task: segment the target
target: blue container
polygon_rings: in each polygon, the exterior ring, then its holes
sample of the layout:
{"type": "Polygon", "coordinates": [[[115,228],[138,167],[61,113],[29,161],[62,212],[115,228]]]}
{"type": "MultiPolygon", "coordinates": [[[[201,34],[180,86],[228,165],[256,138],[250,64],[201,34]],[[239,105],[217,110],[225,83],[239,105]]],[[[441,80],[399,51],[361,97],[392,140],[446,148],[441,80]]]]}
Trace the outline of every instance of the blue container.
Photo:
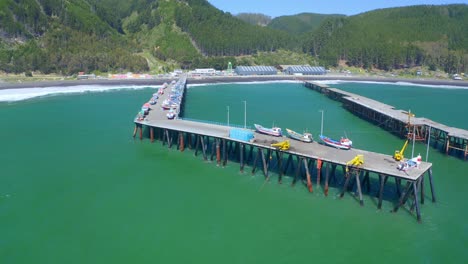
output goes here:
{"type": "Polygon", "coordinates": [[[245,130],[239,129],[231,129],[229,135],[229,137],[234,139],[248,142],[249,141],[253,138],[254,138],[254,135],[252,131],[245,130]]]}

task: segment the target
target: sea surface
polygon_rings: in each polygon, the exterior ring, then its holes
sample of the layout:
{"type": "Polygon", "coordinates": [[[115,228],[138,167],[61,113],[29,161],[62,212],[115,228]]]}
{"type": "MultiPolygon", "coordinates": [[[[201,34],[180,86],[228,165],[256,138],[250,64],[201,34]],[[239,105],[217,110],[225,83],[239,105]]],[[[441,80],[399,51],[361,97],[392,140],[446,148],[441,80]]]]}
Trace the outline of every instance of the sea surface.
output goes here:
{"type": "MultiPolygon", "coordinates": [[[[426,200],[422,208],[422,223],[417,223],[415,214],[406,207],[395,213],[390,213],[397,200],[396,194],[389,190],[381,210],[377,210],[376,175],[372,176],[373,189],[371,195],[365,193],[363,208],[351,191],[339,200],[339,189],[332,188],[327,198],[316,184],[312,194],[300,183],[291,188],[289,176],[279,185],[275,173],[267,182],[259,171],[253,176],[248,168],[240,174],[238,163],[228,162],[227,167],[219,167],[188,150],[181,152],[156,142],[132,138],[134,117],[143,103],[149,100],[158,87],[82,87],[65,94],[46,89],[26,96],[18,91],[7,90],[0,93],[0,219],[0,263],[308,263],[468,263],[468,209],[466,204],[468,185],[468,162],[430,148],[428,157],[426,145],[419,143],[405,153],[421,153],[423,159],[432,162],[437,203],[432,203],[430,190],[426,181],[426,200]]],[[[323,110],[323,133],[331,137],[347,136],[352,139],[356,148],[391,154],[402,147],[404,140],[351,114],[336,102],[295,82],[227,84],[189,86],[187,91],[185,114],[187,118],[223,123],[251,126],[255,123],[310,132],[317,138],[320,132],[323,110]]],[[[366,96],[448,125],[468,129],[468,88],[414,86],[406,84],[350,83],[333,82],[328,85],[366,96]]]]}

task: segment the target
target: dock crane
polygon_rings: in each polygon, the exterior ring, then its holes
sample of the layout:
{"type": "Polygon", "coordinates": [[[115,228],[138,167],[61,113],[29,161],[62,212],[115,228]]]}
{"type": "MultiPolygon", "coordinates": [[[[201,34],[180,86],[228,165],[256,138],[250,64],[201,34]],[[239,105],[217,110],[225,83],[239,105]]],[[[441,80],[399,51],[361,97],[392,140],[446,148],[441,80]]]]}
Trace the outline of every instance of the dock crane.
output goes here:
{"type": "Polygon", "coordinates": [[[364,164],[364,155],[360,154],[358,155],[357,155],[352,159],[346,163],[346,172],[348,173],[349,171],[348,166],[358,167],[364,164]]]}
{"type": "Polygon", "coordinates": [[[393,157],[396,161],[400,161],[404,159],[404,152],[408,144],[409,140],[410,139],[407,139],[404,144],[401,150],[395,150],[395,153],[393,157]]]}
{"type": "Polygon", "coordinates": [[[289,140],[287,140],[277,143],[275,143],[271,144],[271,146],[283,151],[288,150],[290,148],[290,144],[289,140]]]}

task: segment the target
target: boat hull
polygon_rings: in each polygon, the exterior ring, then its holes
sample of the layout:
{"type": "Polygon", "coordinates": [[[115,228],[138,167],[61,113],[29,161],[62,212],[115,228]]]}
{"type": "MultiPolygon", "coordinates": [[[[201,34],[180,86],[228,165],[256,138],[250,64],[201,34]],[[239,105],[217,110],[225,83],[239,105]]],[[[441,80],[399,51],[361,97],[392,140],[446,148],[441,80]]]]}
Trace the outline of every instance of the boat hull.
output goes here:
{"type": "Polygon", "coordinates": [[[344,144],[339,141],[334,140],[330,138],[320,135],[320,139],[321,139],[323,143],[329,146],[334,147],[340,149],[348,150],[351,149],[351,144],[344,144]]]}
{"type": "Polygon", "coordinates": [[[309,143],[313,141],[312,137],[310,133],[301,134],[294,131],[286,128],[286,130],[290,138],[300,141],[304,142],[309,143]]]}
{"type": "Polygon", "coordinates": [[[269,129],[257,124],[254,124],[255,127],[257,132],[269,135],[278,137],[282,136],[282,133],[280,128],[273,128],[269,129]]]}

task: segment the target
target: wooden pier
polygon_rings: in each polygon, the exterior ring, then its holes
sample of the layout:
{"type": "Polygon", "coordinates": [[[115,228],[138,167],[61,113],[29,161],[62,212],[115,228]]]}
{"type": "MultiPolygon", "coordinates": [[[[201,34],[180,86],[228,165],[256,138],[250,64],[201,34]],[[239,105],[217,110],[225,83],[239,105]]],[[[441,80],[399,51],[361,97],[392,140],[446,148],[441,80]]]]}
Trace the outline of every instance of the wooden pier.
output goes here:
{"type": "MultiPolygon", "coordinates": [[[[240,171],[245,173],[246,165],[250,167],[253,175],[258,170],[263,171],[264,178],[269,181],[272,173],[276,173],[280,184],[284,176],[291,176],[293,186],[299,181],[305,185],[310,192],[322,190],[326,197],[330,186],[341,189],[339,196],[343,197],[346,193],[351,192],[355,194],[361,205],[365,205],[363,194],[367,193],[378,198],[377,208],[381,209],[383,198],[394,200],[394,207],[392,211],[396,212],[402,206],[408,204],[411,213],[415,212],[417,220],[421,221],[421,206],[425,200],[424,178],[428,176],[431,190],[432,202],[437,201],[435,196],[431,163],[422,162],[419,167],[404,172],[397,169],[398,162],[394,160],[392,156],[358,149],[341,150],[322,145],[316,142],[308,143],[290,140],[291,145],[288,151],[280,151],[270,145],[286,139],[255,133],[255,138],[248,142],[230,138],[229,133],[232,128],[227,126],[191,121],[180,119],[168,120],[164,111],[156,104],[149,112],[145,119],[140,121],[135,120],[134,138],[138,133],[141,140],[147,134],[151,141],[158,140],[169,148],[175,147],[182,152],[187,148],[192,150],[195,156],[202,155],[203,159],[214,162],[219,166],[225,166],[228,161],[238,162],[240,171]],[[365,161],[363,165],[358,167],[347,166],[347,162],[357,155],[363,155],[365,161]],[[387,181],[393,179],[394,184],[387,181]],[[341,172],[336,168],[341,166],[341,172]]],[[[159,101],[164,100],[165,94],[159,101]]],[[[183,77],[180,81],[186,82],[183,77]]]]}
{"type": "Polygon", "coordinates": [[[461,129],[447,126],[423,117],[415,117],[407,111],[395,109],[394,107],[356,94],[351,93],[335,88],[331,88],[326,85],[313,82],[305,82],[304,85],[309,88],[324,94],[332,99],[342,102],[344,107],[354,114],[375,124],[398,136],[412,140],[413,138],[417,141],[429,143],[436,148],[448,154],[456,156],[461,156],[466,160],[468,153],[468,131],[461,129]]]}

